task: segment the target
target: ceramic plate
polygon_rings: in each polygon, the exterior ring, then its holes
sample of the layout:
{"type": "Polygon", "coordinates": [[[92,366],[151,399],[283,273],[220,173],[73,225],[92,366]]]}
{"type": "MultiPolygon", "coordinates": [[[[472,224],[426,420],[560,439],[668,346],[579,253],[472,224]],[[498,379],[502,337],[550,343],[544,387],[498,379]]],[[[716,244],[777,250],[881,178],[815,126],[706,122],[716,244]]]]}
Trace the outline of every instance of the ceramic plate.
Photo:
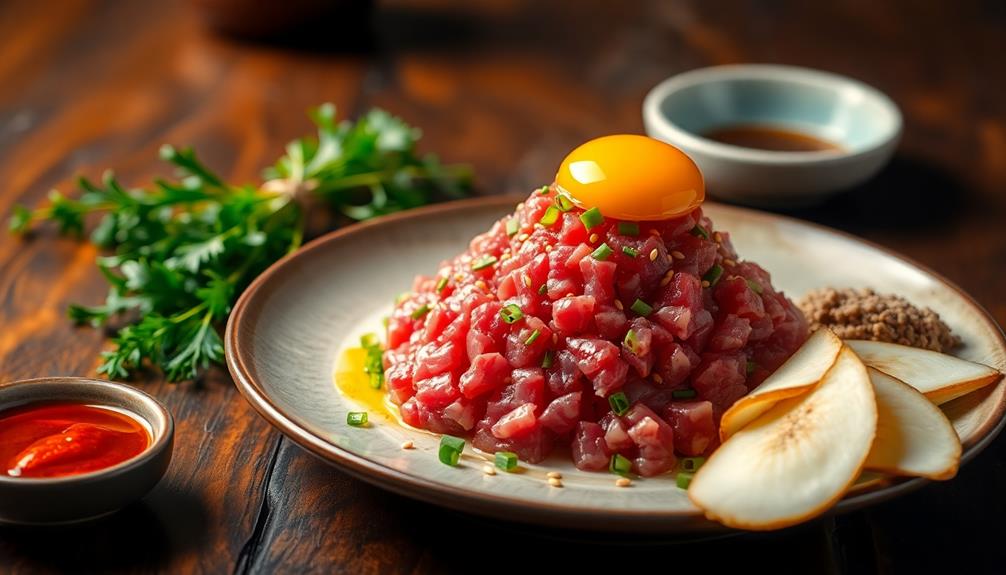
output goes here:
{"type": "MultiPolygon", "coordinates": [[[[241,392],[264,417],[302,447],[364,480],[399,493],[458,510],[524,522],[584,529],[690,533],[724,529],[704,519],[670,477],[635,480],[630,488],[616,488],[612,474],[576,471],[566,454],[514,474],[483,475],[481,467],[489,459],[468,446],[459,467],[444,466],[437,458],[438,437],[373,416],[370,428],[353,428],[346,425],[346,413],[360,408],[337,391],[332,374],[340,351],[356,344],[361,333],[380,332],[381,318],[389,313],[395,296],[409,287],[416,273],[432,274],[440,262],[464,250],[470,239],[509,211],[521,197],[470,200],[421,209],[340,230],[319,239],[271,267],[244,292],[232,314],[226,332],[227,363],[241,392]],[[545,480],[546,471],[562,472],[564,488],[550,487],[545,480]],[[417,448],[403,451],[401,444],[411,439],[417,448]]],[[[741,257],[758,262],[773,275],[773,283],[793,298],[820,286],[868,286],[882,292],[902,294],[915,303],[933,308],[965,342],[958,355],[1006,371],[1006,339],[989,315],[957,287],[932,272],[884,250],[844,234],[796,220],[734,207],[710,204],[704,208],[719,229],[728,230],[741,257]]],[[[1006,395],[1006,383],[1001,382],[944,406],[962,439],[967,461],[989,443],[1002,427],[1006,395]]],[[[837,506],[841,512],[876,502],[924,484],[921,479],[898,481],[848,496],[837,506]]]]}

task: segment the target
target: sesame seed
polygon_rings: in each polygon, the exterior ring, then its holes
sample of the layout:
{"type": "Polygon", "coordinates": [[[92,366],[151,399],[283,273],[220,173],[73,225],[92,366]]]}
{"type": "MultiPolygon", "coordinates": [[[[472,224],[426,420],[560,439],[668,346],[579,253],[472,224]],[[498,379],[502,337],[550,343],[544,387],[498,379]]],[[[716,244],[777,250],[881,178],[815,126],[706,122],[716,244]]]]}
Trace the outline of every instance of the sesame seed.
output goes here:
{"type": "Polygon", "coordinates": [[[409,450],[414,448],[414,444],[413,441],[409,440],[402,443],[401,448],[404,450],[409,450]]]}
{"type": "Polygon", "coordinates": [[[732,267],[736,265],[736,263],[734,260],[727,258],[728,259],[723,259],[723,264],[727,266],[732,267]]]}
{"type": "Polygon", "coordinates": [[[560,479],[552,477],[548,479],[548,482],[550,486],[559,488],[563,487],[562,481],[560,479]]]}
{"type": "Polygon", "coordinates": [[[675,259],[681,260],[685,258],[684,254],[681,252],[676,250],[671,252],[672,257],[675,259]]]}
{"type": "Polygon", "coordinates": [[[487,464],[485,464],[482,469],[484,474],[487,475],[491,476],[496,474],[495,468],[491,465],[487,464]]]}
{"type": "Polygon", "coordinates": [[[674,275],[674,270],[669,270],[663,277],[660,282],[660,286],[665,286],[670,283],[674,275]]]}
{"type": "Polygon", "coordinates": [[[614,304],[617,309],[620,310],[624,310],[624,307],[621,301],[619,300],[615,300],[614,304]]]}
{"type": "Polygon", "coordinates": [[[567,292],[564,297],[569,298],[574,296],[574,293],[572,292],[567,292]]]}
{"type": "Polygon", "coordinates": [[[703,288],[707,288],[711,285],[709,281],[704,280],[700,283],[703,288]]]}
{"type": "Polygon", "coordinates": [[[524,274],[522,280],[523,278],[523,282],[526,287],[531,287],[531,279],[529,275],[528,274],[524,274]]]}
{"type": "Polygon", "coordinates": [[[722,243],[722,236],[720,232],[714,232],[713,237],[715,242],[718,243],[722,243]]]}
{"type": "Polygon", "coordinates": [[[618,487],[628,487],[631,485],[631,481],[627,478],[621,477],[623,478],[619,478],[615,481],[615,485],[618,487]]]}
{"type": "Polygon", "coordinates": [[[522,241],[526,241],[529,237],[530,236],[526,233],[523,233],[518,236],[518,240],[524,242],[522,241]]]}
{"type": "Polygon", "coordinates": [[[552,251],[553,247],[554,246],[548,245],[547,244],[544,248],[545,253],[546,252],[548,252],[552,251]]]}
{"type": "Polygon", "coordinates": [[[544,226],[540,223],[535,223],[534,226],[534,228],[539,229],[544,229],[544,226]]]}
{"type": "Polygon", "coordinates": [[[657,373],[652,373],[652,378],[655,382],[659,384],[663,382],[663,380],[661,376],[657,373]]]}
{"type": "Polygon", "coordinates": [[[500,257],[500,261],[504,261],[510,258],[511,257],[510,253],[503,253],[500,257]]]}
{"type": "Polygon", "coordinates": [[[477,280],[474,285],[480,289],[484,290],[488,289],[486,283],[482,280],[477,280]]]}
{"type": "Polygon", "coordinates": [[[656,260],[659,254],[658,250],[654,247],[649,254],[649,259],[652,261],[656,260]]]}
{"type": "Polygon", "coordinates": [[[562,477],[561,473],[553,471],[551,471],[546,474],[547,478],[561,479],[562,477]]]}
{"type": "Polygon", "coordinates": [[[599,238],[598,234],[594,233],[590,235],[589,240],[592,244],[597,242],[599,238]]]}
{"type": "Polygon", "coordinates": [[[464,275],[461,273],[456,273],[454,277],[456,281],[461,281],[464,279],[464,275]]]}
{"type": "Polygon", "coordinates": [[[518,210],[518,211],[524,208],[524,203],[522,202],[518,204],[517,203],[516,210],[518,210]]]}

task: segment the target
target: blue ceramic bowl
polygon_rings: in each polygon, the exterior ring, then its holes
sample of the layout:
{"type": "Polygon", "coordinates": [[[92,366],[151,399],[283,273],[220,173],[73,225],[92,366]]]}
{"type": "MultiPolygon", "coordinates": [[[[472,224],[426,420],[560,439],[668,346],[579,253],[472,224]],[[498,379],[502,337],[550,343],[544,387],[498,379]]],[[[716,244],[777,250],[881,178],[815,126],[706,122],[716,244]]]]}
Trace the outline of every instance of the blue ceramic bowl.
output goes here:
{"type": "Polygon", "coordinates": [[[694,70],[674,76],[653,88],[644,101],[643,116],[647,134],[680,148],[694,159],[703,173],[709,194],[741,203],[778,206],[810,204],[869,179],[889,161],[900,137],[902,121],[898,107],[882,93],[858,81],[838,75],[803,68],[773,65],[731,65],[694,70]],[[763,125],[796,131],[836,143],[842,150],[783,152],[735,146],[708,139],[702,135],[719,128],[737,125],[763,125]]]}

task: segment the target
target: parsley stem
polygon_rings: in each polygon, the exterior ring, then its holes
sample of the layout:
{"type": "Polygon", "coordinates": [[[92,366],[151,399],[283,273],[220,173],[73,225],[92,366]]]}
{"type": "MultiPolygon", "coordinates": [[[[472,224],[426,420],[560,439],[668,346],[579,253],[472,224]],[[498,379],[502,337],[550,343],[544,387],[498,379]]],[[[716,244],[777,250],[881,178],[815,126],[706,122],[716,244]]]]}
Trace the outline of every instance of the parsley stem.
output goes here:
{"type": "MultiPolygon", "coordinates": [[[[361,188],[384,183],[397,174],[404,174],[412,177],[427,178],[433,176],[427,168],[415,166],[406,166],[360,173],[327,180],[320,181],[315,191],[322,195],[326,193],[355,188],[361,188]]],[[[464,165],[442,166],[443,175],[454,179],[470,177],[472,172],[471,167],[464,165]]]]}
{"type": "Polygon", "coordinates": [[[169,318],[172,323],[181,323],[202,312],[207,306],[206,302],[203,302],[179,314],[174,315],[169,318]]]}

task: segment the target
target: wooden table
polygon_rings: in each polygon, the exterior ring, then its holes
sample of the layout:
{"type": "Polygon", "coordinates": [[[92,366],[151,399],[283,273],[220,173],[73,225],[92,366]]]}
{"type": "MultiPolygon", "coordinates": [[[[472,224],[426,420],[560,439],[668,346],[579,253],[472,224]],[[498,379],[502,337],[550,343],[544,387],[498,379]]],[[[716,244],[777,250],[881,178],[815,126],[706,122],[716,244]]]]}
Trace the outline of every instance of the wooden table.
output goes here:
{"type": "MultiPolygon", "coordinates": [[[[176,1],[7,0],[0,9],[0,214],[18,202],[38,203],[53,186],[69,191],[75,174],[94,176],[112,166],[127,183],[142,184],[163,169],[155,153],[162,142],[193,145],[210,165],[237,181],[256,182],[258,171],[281,153],[284,142],[307,131],[305,108],[330,100],[349,116],[382,105],[425,129],[424,145],[447,160],[471,162],[479,175],[479,194],[526,190],[549,181],[562,155],[584,139],[612,132],[641,132],[640,105],[646,90],[665,77],[695,67],[736,62],[776,62],[817,67],[858,77],[888,93],[903,109],[907,128],[896,160],[875,182],[798,216],[851,231],[920,260],[956,281],[1006,324],[1006,69],[1006,10],[1001,2],[827,2],[589,1],[381,2],[370,41],[335,50],[336,40],[358,23],[334,19],[314,50],[229,41],[205,31],[189,3],[176,1]]],[[[632,569],[652,559],[670,570],[715,568],[740,559],[747,569],[823,573],[989,572],[1006,570],[1001,521],[1006,511],[1006,443],[997,441],[949,483],[934,485],[871,510],[778,533],[695,543],[589,537],[504,525],[448,512],[380,491],[316,460],[280,436],[246,404],[221,369],[199,382],[171,385],[156,378],[136,383],[168,404],[178,422],[175,457],[166,479],[143,501],[102,522],[59,530],[0,528],[0,571],[81,571],[422,573],[496,571],[531,565],[531,553],[545,566],[572,572],[632,569]]],[[[69,302],[99,302],[106,288],[93,264],[95,250],[47,230],[32,241],[0,238],[0,379],[93,373],[105,339],[100,331],[72,327],[63,314],[69,302]]]]}

